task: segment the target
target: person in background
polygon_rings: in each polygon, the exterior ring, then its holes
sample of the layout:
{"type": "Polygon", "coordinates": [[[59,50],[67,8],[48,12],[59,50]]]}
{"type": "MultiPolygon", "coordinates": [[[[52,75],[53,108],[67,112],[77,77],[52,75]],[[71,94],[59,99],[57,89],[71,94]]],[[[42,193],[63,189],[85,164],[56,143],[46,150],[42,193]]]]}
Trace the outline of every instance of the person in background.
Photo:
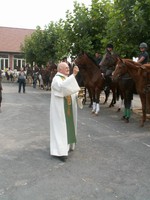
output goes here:
{"type": "MultiPolygon", "coordinates": [[[[110,56],[108,55],[113,55],[113,48],[114,48],[112,44],[107,44],[106,48],[106,52],[101,60],[100,65],[99,63],[100,67],[106,57],[108,56],[106,55],[110,56]]],[[[100,69],[102,70],[102,74],[103,72],[105,76],[108,76],[113,72],[111,71],[115,69],[110,69],[109,67],[105,66],[105,68],[100,69]]]]}
{"type": "Polygon", "coordinates": [[[107,91],[111,90],[110,89],[110,86],[112,81],[111,78],[112,74],[113,70],[114,72],[115,66],[111,67],[113,66],[107,66],[103,65],[104,60],[108,57],[109,57],[114,54],[113,50],[114,46],[111,44],[107,44],[106,48],[106,52],[103,57],[99,65],[100,65],[100,67],[101,71],[104,76],[106,81],[104,90],[107,91]]]}
{"type": "Polygon", "coordinates": [[[73,74],[69,76],[70,72],[68,64],[65,62],[60,62],[57,67],[57,72],[53,79],[51,86],[51,90],[50,111],[50,152],[51,156],[55,156],[56,157],[62,161],[65,162],[68,157],[68,152],[72,150],[74,150],[76,142],[77,124],[77,100],[78,92],[80,91],[80,87],[79,87],[75,77],[78,74],[79,70],[77,66],[74,66],[73,70],[73,74]]]}
{"type": "Polygon", "coordinates": [[[21,91],[22,86],[23,88],[23,93],[25,93],[26,80],[26,76],[24,71],[22,67],[21,70],[22,71],[20,71],[18,79],[19,87],[18,93],[22,92],[21,91]]]}
{"type": "Polygon", "coordinates": [[[33,88],[36,88],[37,84],[38,76],[38,72],[34,72],[33,75],[33,88]]]}
{"type": "Polygon", "coordinates": [[[102,58],[99,52],[96,52],[95,54],[95,58],[94,58],[98,66],[99,66],[100,62],[101,62],[102,58]]]}
{"type": "Polygon", "coordinates": [[[14,78],[14,73],[12,69],[9,70],[10,75],[10,79],[12,83],[14,78]]]}
{"type": "Polygon", "coordinates": [[[139,47],[141,52],[138,57],[138,58],[137,62],[143,64],[144,64],[148,63],[149,59],[149,55],[147,51],[146,51],[148,47],[148,45],[146,43],[142,42],[139,47]]]}

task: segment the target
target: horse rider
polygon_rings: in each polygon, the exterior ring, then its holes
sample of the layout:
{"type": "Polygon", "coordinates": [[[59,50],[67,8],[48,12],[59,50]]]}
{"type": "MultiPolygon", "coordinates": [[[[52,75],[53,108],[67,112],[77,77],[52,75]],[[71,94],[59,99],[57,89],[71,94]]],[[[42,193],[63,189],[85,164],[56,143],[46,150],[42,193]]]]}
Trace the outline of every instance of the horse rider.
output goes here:
{"type": "Polygon", "coordinates": [[[149,57],[149,55],[147,51],[146,51],[148,47],[148,45],[146,43],[142,42],[139,46],[141,52],[138,57],[138,61],[136,62],[143,64],[144,64],[148,63],[149,57]]]}
{"type": "Polygon", "coordinates": [[[105,91],[107,88],[108,90],[111,83],[111,79],[112,73],[114,71],[115,67],[116,66],[111,67],[113,66],[105,66],[103,65],[103,61],[109,56],[114,54],[113,49],[114,48],[113,44],[109,43],[110,44],[107,44],[106,48],[106,52],[103,57],[99,65],[100,65],[101,72],[103,73],[106,81],[105,91]]]}
{"type": "Polygon", "coordinates": [[[100,53],[99,52],[95,52],[95,57],[94,58],[97,65],[99,66],[102,59],[102,57],[100,53]]]}

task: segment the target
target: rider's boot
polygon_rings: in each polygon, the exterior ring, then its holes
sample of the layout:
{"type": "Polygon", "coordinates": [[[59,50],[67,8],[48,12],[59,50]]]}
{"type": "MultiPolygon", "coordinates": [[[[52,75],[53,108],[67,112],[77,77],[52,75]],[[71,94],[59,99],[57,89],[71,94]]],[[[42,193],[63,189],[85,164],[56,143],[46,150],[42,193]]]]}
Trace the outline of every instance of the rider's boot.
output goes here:
{"type": "Polygon", "coordinates": [[[125,122],[128,123],[129,123],[129,121],[131,114],[131,109],[127,109],[126,119],[125,122]]]}
{"type": "Polygon", "coordinates": [[[127,110],[128,109],[124,108],[124,114],[121,119],[124,120],[126,120],[127,114],[127,110]]]}

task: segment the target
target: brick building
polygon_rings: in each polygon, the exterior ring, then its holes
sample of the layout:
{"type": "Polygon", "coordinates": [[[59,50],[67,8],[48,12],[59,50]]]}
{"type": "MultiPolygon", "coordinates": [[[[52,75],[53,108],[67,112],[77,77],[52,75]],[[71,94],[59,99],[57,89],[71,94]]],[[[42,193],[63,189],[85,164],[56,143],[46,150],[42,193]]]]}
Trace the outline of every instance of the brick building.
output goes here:
{"type": "Polygon", "coordinates": [[[24,42],[24,40],[26,36],[29,36],[36,30],[32,29],[15,28],[5,27],[0,27],[0,69],[5,70],[5,68],[15,69],[16,67],[20,68],[26,65],[26,62],[21,51],[20,47],[24,42]]]}

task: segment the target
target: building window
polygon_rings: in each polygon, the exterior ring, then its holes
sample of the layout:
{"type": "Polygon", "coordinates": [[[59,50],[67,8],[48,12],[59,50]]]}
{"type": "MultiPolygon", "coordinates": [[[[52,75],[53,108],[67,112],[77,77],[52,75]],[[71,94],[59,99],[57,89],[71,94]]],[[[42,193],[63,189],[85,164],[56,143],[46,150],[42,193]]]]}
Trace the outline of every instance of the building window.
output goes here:
{"type": "Polygon", "coordinates": [[[8,68],[9,58],[8,60],[8,55],[2,54],[0,54],[0,68],[1,70],[5,70],[5,68],[8,68]]]}
{"type": "Polygon", "coordinates": [[[26,62],[22,55],[14,55],[14,69],[16,69],[21,70],[19,69],[25,67],[26,63],[26,62]]]}

